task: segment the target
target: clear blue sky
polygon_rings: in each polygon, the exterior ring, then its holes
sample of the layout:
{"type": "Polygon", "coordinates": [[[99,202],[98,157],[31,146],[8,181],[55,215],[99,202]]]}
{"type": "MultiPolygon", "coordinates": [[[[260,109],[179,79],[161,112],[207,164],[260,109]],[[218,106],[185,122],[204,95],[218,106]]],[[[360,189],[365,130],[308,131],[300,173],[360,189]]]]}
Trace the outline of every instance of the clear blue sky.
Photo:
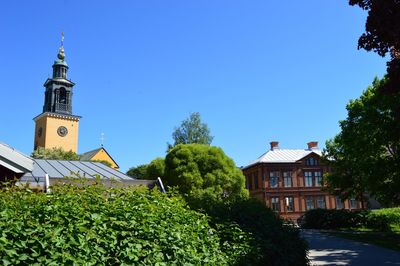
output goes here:
{"type": "Polygon", "coordinates": [[[0,140],[28,154],[33,150],[34,123],[31,119],[41,113],[44,99],[44,82],[50,73],[60,42],[60,32],[64,30],[66,58],[70,67],[69,76],[75,83],[73,103],[73,113],[83,117],[80,123],[79,153],[100,147],[100,132],[105,132],[105,147],[125,172],[130,167],[149,162],[156,157],[164,155],[173,130],[192,112],[199,111],[215,137],[212,145],[220,146],[241,167],[267,150],[271,140],[280,141],[281,148],[305,148],[308,141],[317,140],[323,148],[325,141],[339,132],[338,121],[346,117],[345,105],[350,99],[358,97],[376,76],[381,77],[386,71],[385,60],[374,54],[357,49],[357,41],[364,28],[366,13],[358,8],[349,6],[346,1],[268,1],[188,0],[104,1],[65,1],[4,1],[0,8],[0,52],[1,106],[0,140]]]}

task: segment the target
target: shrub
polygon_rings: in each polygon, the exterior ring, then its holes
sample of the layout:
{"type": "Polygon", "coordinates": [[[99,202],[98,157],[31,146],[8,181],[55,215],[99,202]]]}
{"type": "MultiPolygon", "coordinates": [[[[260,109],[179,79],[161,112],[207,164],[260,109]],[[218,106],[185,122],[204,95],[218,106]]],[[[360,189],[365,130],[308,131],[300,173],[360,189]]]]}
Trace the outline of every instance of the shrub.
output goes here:
{"type": "Polygon", "coordinates": [[[173,197],[145,189],[121,188],[108,189],[99,184],[85,186],[79,184],[52,187],[52,194],[34,193],[26,189],[6,188],[0,191],[0,260],[3,265],[29,264],[46,265],[93,265],[97,264],[108,265],[118,264],[151,265],[226,265],[226,258],[219,248],[219,239],[210,227],[206,216],[189,209],[179,197],[173,197]]]}
{"type": "Polygon", "coordinates": [[[363,227],[375,230],[384,231],[388,231],[400,225],[400,208],[390,208],[388,209],[383,209],[371,211],[357,211],[326,209],[316,209],[307,211],[302,219],[302,227],[306,228],[321,229],[346,229],[358,227],[363,227]]]}
{"type": "Polygon", "coordinates": [[[314,209],[306,212],[303,218],[303,222],[302,227],[306,228],[321,229],[329,229],[348,228],[355,227],[363,223],[363,214],[360,212],[346,210],[326,209],[314,209]]]}
{"type": "Polygon", "coordinates": [[[370,211],[366,217],[365,226],[372,229],[384,231],[390,231],[394,227],[400,226],[400,208],[385,208],[387,209],[382,209],[370,211]]]}
{"type": "Polygon", "coordinates": [[[221,248],[227,255],[230,265],[308,265],[307,253],[308,247],[304,239],[301,238],[297,229],[290,225],[285,225],[279,217],[262,203],[254,199],[243,199],[228,203],[223,203],[218,205],[205,207],[206,212],[212,217],[212,223],[213,223],[221,242],[221,248]]]}

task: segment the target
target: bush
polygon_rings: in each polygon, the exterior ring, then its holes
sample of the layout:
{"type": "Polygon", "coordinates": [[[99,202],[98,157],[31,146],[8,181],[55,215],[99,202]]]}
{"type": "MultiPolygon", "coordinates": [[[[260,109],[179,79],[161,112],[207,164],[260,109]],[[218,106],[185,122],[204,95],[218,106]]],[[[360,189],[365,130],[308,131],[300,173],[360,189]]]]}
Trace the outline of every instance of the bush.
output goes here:
{"type": "Polygon", "coordinates": [[[365,226],[372,229],[384,231],[389,231],[396,227],[400,226],[400,208],[385,208],[387,209],[382,209],[370,211],[366,217],[365,226]]]}
{"type": "Polygon", "coordinates": [[[350,211],[348,210],[324,209],[314,209],[306,212],[303,218],[303,222],[302,227],[306,228],[321,229],[331,229],[346,228],[355,227],[361,224],[363,220],[361,212],[350,211]]]}
{"type": "Polygon", "coordinates": [[[187,208],[183,200],[145,189],[121,188],[106,188],[100,184],[85,186],[81,184],[54,186],[51,194],[33,193],[26,189],[6,188],[0,191],[0,260],[3,265],[30,264],[45,265],[93,265],[97,264],[108,265],[123,264],[140,265],[226,265],[226,257],[219,248],[219,239],[209,226],[207,217],[187,208]]]}
{"type": "Polygon", "coordinates": [[[223,203],[218,205],[205,207],[206,211],[212,218],[211,222],[213,223],[221,242],[221,247],[229,259],[229,265],[308,265],[307,253],[308,247],[306,241],[300,237],[299,230],[290,225],[285,225],[279,217],[262,203],[254,199],[243,199],[228,203],[223,203]]]}
{"type": "Polygon", "coordinates": [[[303,217],[301,222],[303,228],[324,229],[347,229],[359,227],[363,227],[375,230],[384,231],[390,231],[395,227],[400,225],[400,208],[391,208],[387,209],[383,209],[371,211],[356,211],[328,209],[316,209],[307,211],[303,217]]]}

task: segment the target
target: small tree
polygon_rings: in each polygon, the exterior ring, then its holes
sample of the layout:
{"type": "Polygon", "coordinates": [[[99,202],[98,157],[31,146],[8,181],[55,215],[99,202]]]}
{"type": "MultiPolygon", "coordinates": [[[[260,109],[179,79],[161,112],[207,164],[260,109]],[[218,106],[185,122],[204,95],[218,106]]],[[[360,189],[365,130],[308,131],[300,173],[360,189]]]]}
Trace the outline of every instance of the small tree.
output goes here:
{"type": "Polygon", "coordinates": [[[226,156],[221,148],[200,144],[179,144],[168,152],[165,161],[165,171],[164,180],[167,185],[172,186],[177,186],[179,191],[186,196],[189,201],[198,202],[218,202],[231,200],[248,197],[248,192],[245,188],[245,179],[241,170],[237,168],[233,160],[226,156]]]}
{"type": "Polygon", "coordinates": [[[70,150],[71,151],[66,151],[61,148],[56,148],[46,149],[42,147],[38,147],[31,155],[32,157],[36,159],[63,160],[79,160],[79,155],[76,153],[70,150]]]}
{"type": "Polygon", "coordinates": [[[174,129],[172,136],[174,140],[174,144],[172,145],[169,144],[169,149],[179,144],[191,144],[193,143],[210,145],[214,137],[210,135],[210,131],[206,123],[202,123],[201,120],[200,113],[196,112],[195,113],[191,113],[189,118],[183,121],[182,122],[180,127],[174,129]]]}

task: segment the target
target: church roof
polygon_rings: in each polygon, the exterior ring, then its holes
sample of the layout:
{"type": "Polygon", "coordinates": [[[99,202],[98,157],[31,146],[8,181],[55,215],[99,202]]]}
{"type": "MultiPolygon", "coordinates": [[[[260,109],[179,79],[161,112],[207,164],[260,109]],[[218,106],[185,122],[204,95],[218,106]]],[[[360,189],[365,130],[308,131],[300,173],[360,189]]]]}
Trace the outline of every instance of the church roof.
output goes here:
{"type": "Polygon", "coordinates": [[[47,173],[50,178],[63,178],[67,176],[72,177],[82,177],[90,179],[94,179],[97,175],[102,179],[130,180],[134,180],[135,179],[123,173],[105,165],[99,162],[82,161],[60,160],[33,159],[33,171],[29,173],[24,174],[21,179],[21,182],[43,182],[47,173]]]}
{"type": "Polygon", "coordinates": [[[111,156],[106,150],[104,147],[100,147],[100,148],[95,149],[91,151],[89,151],[80,155],[80,160],[83,161],[88,161],[92,160],[92,158],[102,150],[106,153],[109,158],[113,161],[115,165],[119,168],[118,164],[115,161],[111,156]]]}
{"type": "Polygon", "coordinates": [[[316,154],[320,157],[322,155],[320,150],[318,148],[315,148],[311,149],[272,149],[261,155],[260,157],[253,161],[248,165],[243,168],[247,168],[253,165],[260,163],[294,163],[302,159],[312,153],[316,154]]]}
{"type": "Polygon", "coordinates": [[[92,159],[102,148],[101,146],[100,148],[89,151],[84,153],[80,155],[80,160],[83,161],[88,161],[92,159]]]}
{"type": "Polygon", "coordinates": [[[33,170],[33,165],[34,163],[32,159],[24,154],[18,151],[12,147],[4,143],[0,143],[0,165],[1,165],[15,173],[23,173],[28,172],[33,170]]]}

